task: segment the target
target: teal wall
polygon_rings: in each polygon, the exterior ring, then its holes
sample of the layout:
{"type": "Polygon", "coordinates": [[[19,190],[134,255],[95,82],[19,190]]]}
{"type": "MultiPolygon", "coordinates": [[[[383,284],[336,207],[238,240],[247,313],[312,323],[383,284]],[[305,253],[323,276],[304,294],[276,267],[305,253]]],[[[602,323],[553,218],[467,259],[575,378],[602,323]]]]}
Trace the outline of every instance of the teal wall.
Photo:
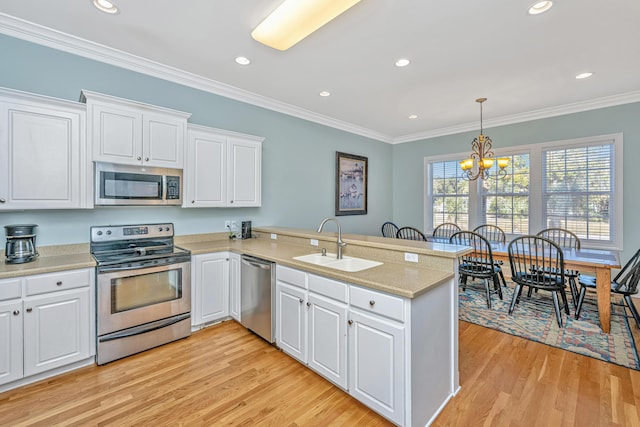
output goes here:
{"type": "Polygon", "coordinates": [[[205,92],[6,36],[0,34],[0,49],[4,58],[0,73],[0,86],[78,102],[82,89],[98,92],[192,113],[191,123],[256,135],[263,137],[262,208],[213,208],[183,209],[175,207],[106,207],[84,210],[0,212],[0,226],[15,223],[35,223],[39,225],[38,242],[42,245],[87,242],[91,225],[174,221],[177,234],[186,234],[224,231],[224,220],[252,220],[255,225],[276,225],[315,229],[323,218],[334,215],[335,152],[339,151],[369,157],[369,186],[368,215],[339,217],[346,233],[378,234],[381,223],[391,218],[392,165],[391,158],[393,149],[391,145],[205,92]]]}
{"type": "MultiPolygon", "coordinates": [[[[621,257],[625,262],[640,246],[640,191],[638,181],[638,159],[640,159],[640,103],[635,103],[504,126],[486,129],[484,133],[491,137],[495,148],[547,142],[623,132],[623,142],[624,162],[623,166],[624,240],[624,251],[621,257]]],[[[452,153],[470,153],[470,145],[477,132],[468,132],[397,145],[393,148],[393,180],[394,184],[393,199],[393,218],[399,224],[424,227],[424,165],[424,157],[452,153]]]]}

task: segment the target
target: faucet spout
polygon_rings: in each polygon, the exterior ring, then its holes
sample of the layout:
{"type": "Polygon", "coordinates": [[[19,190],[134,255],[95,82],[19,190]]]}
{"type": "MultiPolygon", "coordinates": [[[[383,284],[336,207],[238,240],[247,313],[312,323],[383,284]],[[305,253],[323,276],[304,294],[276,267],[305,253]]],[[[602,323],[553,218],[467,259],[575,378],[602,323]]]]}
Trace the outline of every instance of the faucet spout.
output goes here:
{"type": "Polygon", "coordinates": [[[339,223],[336,218],[329,217],[324,219],[323,219],[318,228],[317,232],[320,233],[325,225],[328,221],[332,221],[336,224],[338,232],[337,242],[337,259],[342,259],[342,249],[348,245],[342,241],[341,231],[341,227],[339,223]]]}

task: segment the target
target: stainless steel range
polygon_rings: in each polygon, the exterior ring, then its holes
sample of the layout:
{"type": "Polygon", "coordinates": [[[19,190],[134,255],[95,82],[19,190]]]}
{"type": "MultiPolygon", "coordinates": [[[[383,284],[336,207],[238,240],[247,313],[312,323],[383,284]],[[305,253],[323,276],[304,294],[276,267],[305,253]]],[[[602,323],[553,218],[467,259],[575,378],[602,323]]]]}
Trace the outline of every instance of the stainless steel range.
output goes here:
{"type": "Polygon", "coordinates": [[[191,304],[190,251],[175,246],[173,223],[107,226],[90,227],[91,238],[90,249],[98,265],[96,270],[97,298],[97,361],[99,365],[173,341],[191,335],[191,304]]]}

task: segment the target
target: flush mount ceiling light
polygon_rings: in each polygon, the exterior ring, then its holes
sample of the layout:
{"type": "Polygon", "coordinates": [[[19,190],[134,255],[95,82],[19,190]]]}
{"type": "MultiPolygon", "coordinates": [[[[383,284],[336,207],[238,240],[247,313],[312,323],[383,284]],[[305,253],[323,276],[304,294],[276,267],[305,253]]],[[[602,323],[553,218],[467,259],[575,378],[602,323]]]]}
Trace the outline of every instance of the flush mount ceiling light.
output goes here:
{"type": "Polygon", "coordinates": [[[399,59],[395,62],[395,66],[398,67],[404,67],[410,64],[410,60],[405,58],[401,58],[403,59],[399,59]]]}
{"type": "Polygon", "coordinates": [[[590,77],[594,74],[591,72],[582,72],[584,73],[580,73],[575,76],[576,79],[585,79],[590,77]]]}
{"type": "Polygon", "coordinates": [[[251,34],[255,40],[270,47],[283,51],[291,47],[359,2],[361,0],[286,0],[256,27],[251,34]]]}
{"type": "Polygon", "coordinates": [[[534,15],[540,14],[545,12],[549,10],[552,6],[554,2],[547,0],[543,1],[539,1],[529,7],[528,12],[529,14],[534,15]]]}
{"type": "Polygon", "coordinates": [[[92,4],[97,8],[103,12],[110,14],[115,14],[119,13],[119,10],[117,6],[112,2],[108,0],[92,0],[92,4]]]}
{"type": "Polygon", "coordinates": [[[235,58],[235,62],[240,65],[246,65],[250,64],[251,61],[247,58],[243,56],[239,56],[235,58]]]}
{"type": "Polygon", "coordinates": [[[323,91],[318,94],[322,97],[327,97],[331,95],[331,93],[327,91],[323,91]]]}
{"type": "Polygon", "coordinates": [[[416,119],[419,117],[415,114],[412,114],[407,117],[410,119],[416,119]]]}
{"type": "MultiPolygon", "coordinates": [[[[492,149],[492,140],[487,136],[483,135],[482,118],[482,104],[488,98],[480,98],[475,100],[480,104],[480,134],[472,142],[472,151],[471,157],[459,162],[465,178],[471,181],[479,178],[486,179],[489,177],[489,171],[492,167],[495,159],[492,149]]],[[[506,176],[506,168],[509,162],[509,157],[497,158],[498,168],[498,175],[506,176]]]]}

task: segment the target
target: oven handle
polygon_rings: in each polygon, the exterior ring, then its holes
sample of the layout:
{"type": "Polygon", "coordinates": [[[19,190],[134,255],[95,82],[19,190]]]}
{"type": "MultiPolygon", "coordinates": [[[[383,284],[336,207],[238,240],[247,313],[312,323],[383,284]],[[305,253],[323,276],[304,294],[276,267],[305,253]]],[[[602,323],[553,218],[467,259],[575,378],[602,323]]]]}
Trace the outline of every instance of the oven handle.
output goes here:
{"type": "Polygon", "coordinates": [[[139,335],[167,327],[190,318],[190,312],[182,315],[150,323],[150,324],[128,329],[127,331],[116,332],[99,338],[98,342],[106,342],[139,335]]]}
{"type": "Polygon", "coordinates": [[[98,273],[104,273],[121,271],[134,270],[142,269],[152,267],[158,267],[170,265],[178,264],[186,262],[190,262],[190,257],[184,259],[176,259],[175,261],[164,263],[154,264],[151,262],[145,262],[130,266],[126,265],[104,266],[98,266],[98,273]],[[153,265],[147,265],[151,263],[153,265]]]}

